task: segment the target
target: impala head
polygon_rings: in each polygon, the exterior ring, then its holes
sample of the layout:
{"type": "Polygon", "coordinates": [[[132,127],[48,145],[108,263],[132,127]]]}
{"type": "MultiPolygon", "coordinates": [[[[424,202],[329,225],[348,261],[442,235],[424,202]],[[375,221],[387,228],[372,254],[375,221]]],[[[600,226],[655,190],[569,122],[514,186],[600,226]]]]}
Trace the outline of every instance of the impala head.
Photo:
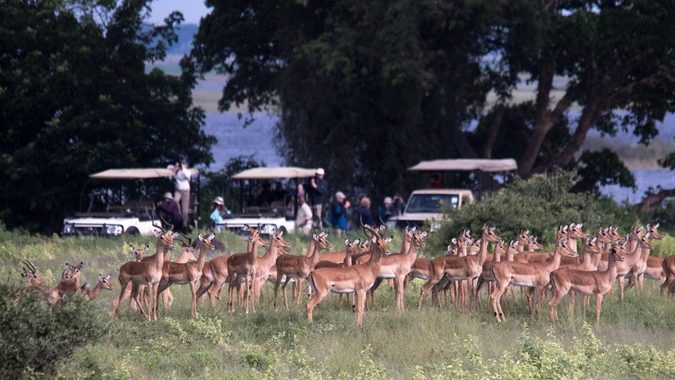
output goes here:
{"type": "Polygon", "coordinates": [[[516,253],[520,243],[518,240],[511,240],[509,243],[508,250],[510,250],[514,253],[516,253]]]}
{"type": "Polygon", "coordinates": [[[110,281],[111,276],[110,272],[107,276],[104,276],[100,274],[98,276],[99,283],[101,283],[102,288],[105,289],[110,290],[114,290],[114,287],[110,281]]]}
{"type": "Polygon", "coordinates": [[[23,265],[21,275],[25,281],[27,286],[36,286],[43,285],[44,282],[40,275],[37,273],[37,269],[35,267],[31,262],[25,260],[21,262],[25,265],[23,265]]]}
{"type": "Polygon", "coordinates": [[[291,244],[287,241],[285,240],[283,236],[284,234],[283,230],[282,230],[277,231],[276,228],[272,235],[271,242],[272,243],[276,245],[278,247],[291,247],[291,244]]]}
{"type": "Polygon", "coordinates": [[[611,226],[609,227],[599,227],[597,236],[598,242],[603,243],[607,243],[616,242],[617,240],[613,234],[612,231],[613,231],[611,226]]]}
{"type": "Polygon", "coordinates": [[[558,240],[562,238],[567,238],[568,236],[569,230],[568,232],[569,226],[567,225],[562,225],[560,226],[556,236],[556,240],[558,240]]]}
{"type": "Polygon", "coordinates": [[[496,242],[503,239],[499,236],[495,233],[496,227],[492,226],[492,227],[483,226],[483,234],[489,242],[496,242]]]}
{"type": "Polygon", "coordinates": [[[212,234],[206,236],[199,234],[198,237],[199,242],[203,245],[209,250],[214,250],[215,248],[214,242],[215,236],[216,235],[212,234]]]}
{"type": "Polygon", "coordinates": [[[664,237],[664,235],[658,231],[659,223],[658,223],[654,225],[647,224],[646,228],[648,233],[651,234],[651,238],[657,240],[662,240],[664,237]]]}
{"type": "Polygon", "coordinates": [[[644,249],[649,249],[653,248],[652,238],[650,233],[649,232],[644,235],[645,236],[640,237],[639,246],[644,249]]]}
{"type": "Polygon", "coordinates": [[[497,242],[495,246],[495,250],[501,250],[503,252],[505,249],[505,244],[506,244],[504,240],[502,239],[497,242]]]}
{"type": "Polygon", "coordinates": [[[148,252],[150,246],[146,244],[144,247],[140,248],[136,248],[132,245],[130,245],[130,252],[134,257],[135,261],[141,261],[145,256],[148,252]]]}
{"type": "Polygon", "coordinates": [[[582,230],[583,224],[579,223],[577,223],[579,224],[571,223],[568,228],[568,236],[571,238],[585,238],[589,235],[582,230]]]}
{"type": "Polygon", "coordinates": [[[558,244],[557,245],[561,250],[561,254],[569,256],[574,257],[578,256],[570,246],[569,244],[569,240],[566,238],[562,238],[558,240],[558,244]]]}
{"type": "Polygon", "coordinates": [[[602,242],[599,241],[598,237],[592,237],[594,238],[586,237],[585,240],[585,249],[583,250],[587,251],[591,254],[601,254],[603,250],[601,244],[602,242]]]}
{"type": "Polygon", "coordinates": [[[371,247],[379,252],[380,256],[389,255],[390,253],[388,249],[388,243],[391,242],[392,238],[391,237],[386,239],[380,236],[374,236],[370,239],[371,241],[371,247]]]}
{"type": "Polygon", "coordinates": [[[62,279],[67,280],[72,280],[76,279],[80,277],[82,268],[83,268],[84,264],[85,263],[81,262],[77,265],[72,265],[68,263],[64,264],[66,265],[66,269],[62,273],[62,279]]]}
{"type": "Polygon", "coordinates": [[[644,235],[644,233],[642,227],[643,226],[634,226],[630,234],[630,239],[639,241],[644,235]]]}
{"type": "Polygon", "coordinates": [[[170,229],[167,231],[155,231],[157,238],[157,244],[162,246],[170,250],[175,249],[174,240],[179,237],[179,234],[170,229]]]}
{"type": "Polygon", "coordinates": [[[360,243],[359,248],[360,252],[369,252],[371,243],[369,239],[365,239],[360,243]]]}
{"type": "Polygon", "coordinates": [[[537,242],[537,236],[530,236],[527,243],[529,246],[531,251],[535,251],[543,248],[543,245],[537,242]]]}
{"type": "Polygon", "coordinates": [[[451,241],[451,242],[447,247],[447,251],[449,255],[455,256],[459,255],[459,247],[458,240],[455,238],[454,237],[451,241]]]}
{"type": "Polygon", "coordinates": [[[360,250],[360,246],[361,242],[359,239],[355,239],[355,240],[351,242],[347,239],[345,239],[346,252],[350,254],[354,254],[358,252],[360,250]]]}
{"type": "Polygon", "coordinates": [[[614,248],[611,248],[609,253],[610,253],[611,256],[614,256],[616,260],[620,261],[624,261],[624,257],[622,253],[614,248]]]}
{"type": "Polygon", "coordinates": [[[413,234],[412,239],[412,243],[417,247],[423,248],[425,246],[426,242],[425,240],[429,232],[425,231],[415,231],[413,234]]]}
{"type": "Polygon", "coordinates": [[[321,233],[313,235],[313,240],[318,244],[320,249],[329,249],[330,247],[330,243],[328,240],[328,234],[325,232],[321,232],[321,233]]]}
{"type": "Polygon", "coordinates": [[[531,236],[530,238],[530,234],[529,230],[520,230],[517,237],[517,241],[521,244],[519,245],[525,245],[529,243],[531,236]]]}
{"type": "Polygon", "coordinates": [[[471,237],[470,230],[468,229],[464,229],[458,238],[459,241],[466,242],[470,240],[471,241],[473,241],[471,237]]]}
{"type": "Polygon", "coordinates": [[[622,238],[621,234],[618,231],[618,226],[612,227],[611,225],[608,232],[614,242],[621,240],[622,238]]]}

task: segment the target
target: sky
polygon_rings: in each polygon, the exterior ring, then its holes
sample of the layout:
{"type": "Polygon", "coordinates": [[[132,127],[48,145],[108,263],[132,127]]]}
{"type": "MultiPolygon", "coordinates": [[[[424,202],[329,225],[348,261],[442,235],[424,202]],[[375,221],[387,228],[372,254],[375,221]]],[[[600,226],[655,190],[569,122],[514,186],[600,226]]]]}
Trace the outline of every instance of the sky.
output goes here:
{"type": "Polygon", "coordinates": [[[200,19],[209,12],[203,0],[154,0],[151,5],[152,12],[148,22],[155,24],[163,22],[164,18],[173,11],[181,11],[185,19],[183,23],[198,24],[200,19]]]}

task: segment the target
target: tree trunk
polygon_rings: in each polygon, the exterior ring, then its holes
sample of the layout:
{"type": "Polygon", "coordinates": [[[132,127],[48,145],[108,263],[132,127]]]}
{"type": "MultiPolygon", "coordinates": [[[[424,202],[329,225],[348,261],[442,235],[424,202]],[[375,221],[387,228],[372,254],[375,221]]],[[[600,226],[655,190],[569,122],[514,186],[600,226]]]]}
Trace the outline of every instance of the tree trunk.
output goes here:
{"type": "Polygon", "coordinates": [[[550,99],[550,92],[552,88],[555,66],[554,62],[550,61],[542,64],[538,80],[536,104],[536,112],[533,132],[519,163],[519,175],[523,178],[529,177],[544,140],[547,134],[554,124],[554,120],[551,120],[548,108],[550,99]]]}

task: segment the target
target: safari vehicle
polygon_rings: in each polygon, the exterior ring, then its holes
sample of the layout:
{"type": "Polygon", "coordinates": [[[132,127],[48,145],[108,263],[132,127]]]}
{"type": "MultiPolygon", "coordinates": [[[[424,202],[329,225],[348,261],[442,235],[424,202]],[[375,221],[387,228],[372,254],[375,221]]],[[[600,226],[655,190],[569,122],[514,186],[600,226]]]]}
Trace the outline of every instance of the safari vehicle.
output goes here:
{"type": "MultiPolygon", "coordinates": [[[[389,227],[405,228],[407,226],[421,226],[427,223],[432,231],[440,227],[442,212],[446,209],[458,209],[465,205],[477,201],[473,191],[469,189],[428,188],[414,190],[409,197],[402,215],[392,217],[386,222],[389,227]]],[[[456,171],[473,172],[477,174],[479,197],[481,192],[488,190],[483,185],[483,176],[480,172],[490,173],[509,172],[517,169],[517,165],[514,159],[448,159],[444,160],[423,161],[407,169],[410,171],[437,172],[451,172],[456,171]]]]}
{"type": "Polygon", "coordinates": [[[314,177],[316,169],[293,167],[258,167],[245,170],[236,174],[232,178],[246,183],[247,186],[239,186],[240,190],[245,188],[249,191],[261,183],[273,181],[290,181],[291,188],[283,198],[272,202],[267,205],[259,205],[249,204],[243,195],[240,200],[240,208],[241,212],[223,216],[225,221],[218,226],[236,233],[245,234],[246,226],[261,225],[261,234],[270,235],[275,228],[287,232],[295,232],[296,203],[295,192],[299,179],[314,177]]]}
{"type": "MultiPolygon", "coordinates": [[[[64,218],[63,224],[62,235],[99,236],[118,236],[123,234],[136,235],[151,235],[154,231],[153,223],[155,204],[162,189],[166,189],[172,186],[169,180],[174,174],[172,170],[165,168],[135,168],[133,169],[111,169],[89,175],[90,179],[83,189],[80,209],[86,211],[78,212],[72,216],[64,218]],[[85,194],[88,202],[85,209],[82,204],[85,194]]],[[[193,204],[198,204],[198,194],[191,194],[193,204]]],[[[196,169],[190,169],[196,174],[196,169]]]]}

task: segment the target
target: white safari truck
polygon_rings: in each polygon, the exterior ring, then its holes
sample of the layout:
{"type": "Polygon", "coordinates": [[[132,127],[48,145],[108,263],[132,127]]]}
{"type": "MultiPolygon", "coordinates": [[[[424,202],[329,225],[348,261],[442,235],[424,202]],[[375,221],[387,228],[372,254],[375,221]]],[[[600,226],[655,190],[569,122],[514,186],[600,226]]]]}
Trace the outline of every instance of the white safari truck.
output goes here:
{"type": "MultiPolygon", "coordinates": [[[[465,205],[476,201],[473,191],[468,189],[432,188],[415,190],[411,193],[406,204],[403,214],[391,217],[386,223],[390,227],[404,228],[408,226],[421,226],[427,223],[432,231],[439,228],[443,210],[452,209],[458,209],[465,205]]],[[[493,174],[502,172],[505,174],[518,168],[515,159],[442,159],[444,160],[423,161],[409,168],[408,171],[436,172],[437,173],[457,171],[468,171],[478,173],[479,190],[483,190],[479,172],[484,172],[493,174]]]]}
{"type": "MultiPolygon", "coordinates": [[[[130,168],[128,169],[111,169],[89,175],[90,181],[83,190],[83,195],[88,195],[86,211],[76,213],[72,216],[64,218],[63,224],[62,235],[95,236],[118,236],[123,234],[136,235],[152,235],[155,229],[152,224],[156,198],[149,195],[158,195],[162,179],[166,181],[165,186],[169,186],[168,179],[174,175],[173,169],[165,168],[130,168]]],[[[196,194],[190,194],[197,204],[196,194]]],[[[197,169],[191,169],[193,174],[197,174],[197,169]]],[[[155,219],[156,224],[161,222],[155,219]]]]}
{"type": "Polygon", "coordinates": [[[315,176],[316,169],[293,167],[258,167],[245,170],[231,177],[242,182],[240,189],[249,188],[253,185],[266,181],[286,181],[290,188],[284,199],[272,202],[268,205],[250,205],[246,203],[242,192],[241,207],[241,212],[225,216],[223,223],[218,226],[224,229],[243,234],[247,226],[261,226],[261,234],[271,234],[275,228],[287,232],[295,232],[295,218],[297,206],[294,189],[300,180],[315,176]]]}

